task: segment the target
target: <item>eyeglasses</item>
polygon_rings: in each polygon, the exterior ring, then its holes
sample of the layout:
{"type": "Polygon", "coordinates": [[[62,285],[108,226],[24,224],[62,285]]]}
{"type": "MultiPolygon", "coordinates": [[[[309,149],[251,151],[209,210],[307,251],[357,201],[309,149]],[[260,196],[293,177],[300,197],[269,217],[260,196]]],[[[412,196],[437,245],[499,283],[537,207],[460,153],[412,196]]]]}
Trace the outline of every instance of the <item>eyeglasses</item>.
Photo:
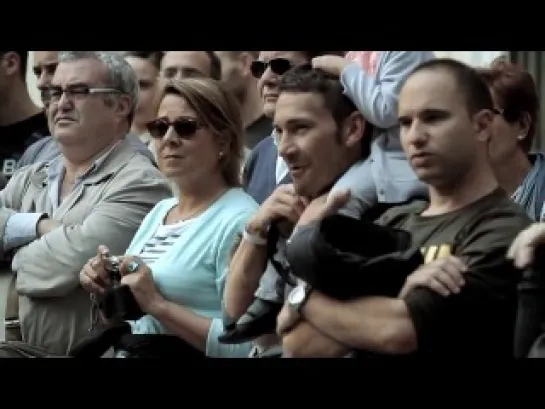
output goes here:
{"type": "Polygon", "coordinates": [[[276,58],[269,61],[270,62],[265,62],[257,60],[252,61],[250,68],[253,76],[259,80],[270,65],[270,67],[272,72],[278,75],[282,75],[295,65],[292,62],[284,58],[276,58]]]}
{"type": "Polygon", "coordinates": [[[106,93],[123,93],[117,89],[111,88],[91,87],[84,84],[73,84],[75,85],[70,85],[63,89],[61,86],[49,86],[42,89],[41,94],[42,100],[49,103],[54,103],[58,102],[63,94],[68,98],[72,99],[83,98],[93,94],[106,93]]]}
{"type": "Polygon", "coordinates": [[[147,127],[148,131],[153,138],[163,138],[171,126],[178,136],[183,139],[191,139],[195,134],[198,129],[204,127],[198,120],[191,118],[186,118],[180,117],[171,122],[168,118],[162,117],[148,122],[147,127]]]}

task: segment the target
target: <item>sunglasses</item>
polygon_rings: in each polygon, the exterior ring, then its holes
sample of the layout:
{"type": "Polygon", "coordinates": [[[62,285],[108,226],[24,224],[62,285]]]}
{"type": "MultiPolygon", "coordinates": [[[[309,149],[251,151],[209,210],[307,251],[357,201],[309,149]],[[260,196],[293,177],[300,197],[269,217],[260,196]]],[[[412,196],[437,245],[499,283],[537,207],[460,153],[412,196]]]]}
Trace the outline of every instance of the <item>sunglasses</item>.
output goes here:
{"type": "Polygon", "coordinates": [[[285,74],[288,70],[294,66],[292,62],[284,58],[276,58],[269,61],[270,62],[265,62],[257,60],[252,61],[250,68],[253,76],[259,80],[270,65],[270,67],[272,72],[277,75],[281,75],[285,74]]]}
{"type": "Polygon", "coordinates": [[[178,118],[171,122],[166,117],[162,117],[149,122],[147,126],[148,131],[153,138],[163,138],[171,126],[178,136],[183,139],[189,139],[193,137],[198,129],[204,127],[201,123],[195,119],[189,118],[178,118]]]}

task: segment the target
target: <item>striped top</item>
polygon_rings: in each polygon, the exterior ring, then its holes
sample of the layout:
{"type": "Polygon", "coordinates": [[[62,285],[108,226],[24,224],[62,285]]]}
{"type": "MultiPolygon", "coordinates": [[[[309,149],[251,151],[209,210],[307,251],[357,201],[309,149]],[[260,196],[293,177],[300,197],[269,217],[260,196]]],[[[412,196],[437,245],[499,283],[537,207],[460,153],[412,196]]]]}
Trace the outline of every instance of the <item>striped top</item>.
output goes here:
{"type": "MultiPolygon", "coordinates": [[[[153,279],[158,290],[167,301],[183,306],[198,315],[211,319],[206,345],[206,356],[211,357],[246,357],[251,349],[251,343],[235,345],[220,344],[218,337],[223,331],[223,317],[222,302],[226,276],[229,269],[230,255],[237,238],[244,228],[249,218],[256,212],[258,207],[254,200],[240,188],[231,188],[200,214],[188,220],[169,225],[164,225],[165,218],[171,209],[179,204],[179,198],[166,199],[158,203],[145,218],[125,254],[139,255],[151,269],[153,279]]],[[[170,334],[169,330],[153,316],[147,315],[136,321],[130,321],[133,334],[170,334]]]]}
{"type": "Polygon", "coordinates": [[[193,221],[193,219],[185,221],[181,221],[171,225],[160,225],[154,234],[145,244],[140,254],[140,258],[147,264],[152,264],[158,260],[161,256],[165,254],[170,247],[180,238],[184,231],[193,221]]]}

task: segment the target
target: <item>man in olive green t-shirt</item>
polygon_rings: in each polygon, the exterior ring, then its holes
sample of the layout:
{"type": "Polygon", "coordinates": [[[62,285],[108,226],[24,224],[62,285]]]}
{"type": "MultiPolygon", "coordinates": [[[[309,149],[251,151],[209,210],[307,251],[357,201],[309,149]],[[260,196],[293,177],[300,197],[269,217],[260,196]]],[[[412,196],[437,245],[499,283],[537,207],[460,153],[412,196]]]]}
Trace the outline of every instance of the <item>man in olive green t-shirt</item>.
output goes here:
{"type": "MultiPolygon", "coordinates": [[[[303,284],[294,289],[279,317],[278,331],[282,337],[284,350],[287,356],[344,356],[351,351],[363,351],[359,356],[370,354],[464,357],[513,357],[513,334],[517,303],[517,287],[521,274],[506,256],[509,246],[518,233],[530,223],[529,219],[498,185],[488,161],[488,143],[495,113],[492,99],[487,87],[474,69],[454,60],[437,59],[422,64],[409,76],[400,93],[398,114],[403,148],[416,174],[429,188],[430,202],[411,204],[390,210],[379,219],[377,223],[404,228],[413,234],[414,245],[423,252],[425,263],[410,276],[424,274],[430,271],[440,274],[453,270],[463,271],[464,284],[459,292],[445,296],[425,286],[417,286],[395,298],[377,296],[342,302],[334,300],[303,284]]],[[[336,201],[328,200],[320,212],[312,205],[312,212],[321,214],[336,201]]],[[[300,217],[307,222],[313,218],[304,214],[300,217]]]]}

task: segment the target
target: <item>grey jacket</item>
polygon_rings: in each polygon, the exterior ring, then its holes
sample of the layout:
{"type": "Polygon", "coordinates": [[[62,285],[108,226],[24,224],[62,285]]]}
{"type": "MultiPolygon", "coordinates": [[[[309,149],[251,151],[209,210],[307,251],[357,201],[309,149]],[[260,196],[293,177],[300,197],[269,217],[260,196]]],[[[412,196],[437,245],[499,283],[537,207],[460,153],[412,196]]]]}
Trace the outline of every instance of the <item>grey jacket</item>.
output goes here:
{"type": "MultiPolygon", "coordinates": [[[[39,140],[28,147],[20,159],[18,166],[18,169],[28,165],[49,161],[60,155],[60,151],[58,145],[52,136],[48,136],[39,140]]],[[[155,164],[155,159],[153,153],[149,150],[147,145],[142,142],[139,137],[133,134],[128,134],[126,137],[133,149],[147,157],[155,164]]]]}
{"type": "MultiPolygon", "coordinates": [[[[42,348],[54,354],[65,354],[87,333],[90,323],[90,296],[80,287],[79,272],[85,263],[96,254],[98,244],[104,244],[109,247],[112,254],[123,254],[144,218],[157,202],[172,195],[164,176],[144,157],[136,152],[126,139],[115,147],[100,165],[54,210],[47,185],[47,168],[50,162],[42,162],[27,166],[17,171],[0,194],[0,247],[8,218],[16,212],[46,213],[53,219],[61,222],[62,226],[16,250],[13,258],[12,269],[17,275],[16,288],[19,295],[19,317],[23,341],[31,345],[42,348]]],[[[0,248],[0,256],[4,256],[4,249],[0,248]]]]}

